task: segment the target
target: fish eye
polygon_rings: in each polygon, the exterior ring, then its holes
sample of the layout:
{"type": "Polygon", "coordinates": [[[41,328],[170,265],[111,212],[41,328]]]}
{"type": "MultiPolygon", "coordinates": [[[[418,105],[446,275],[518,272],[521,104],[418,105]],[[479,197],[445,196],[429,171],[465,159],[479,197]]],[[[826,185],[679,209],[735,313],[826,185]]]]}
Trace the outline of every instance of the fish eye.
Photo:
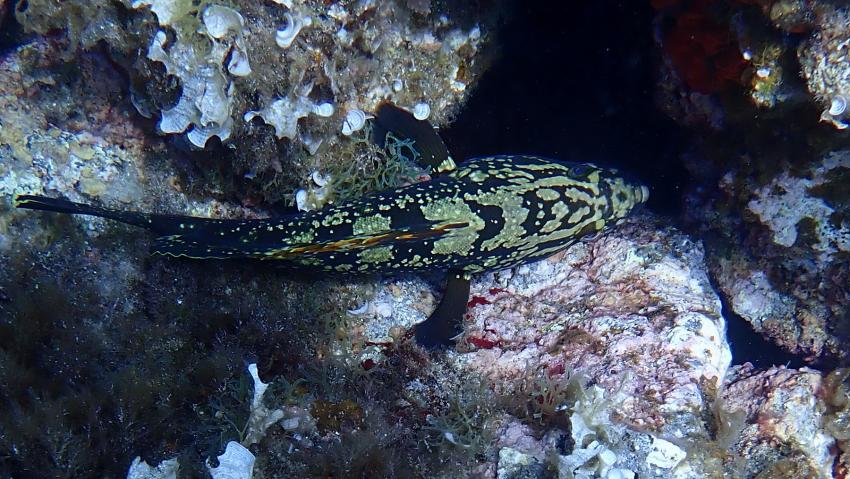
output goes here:
{"type": "Polygon", "coordinates": [[[573,166],[569,170],[570,174],[576,176],[584,176],[588,175],[591,171],[591,166],[584,164],[578,164],[573,166]]]}

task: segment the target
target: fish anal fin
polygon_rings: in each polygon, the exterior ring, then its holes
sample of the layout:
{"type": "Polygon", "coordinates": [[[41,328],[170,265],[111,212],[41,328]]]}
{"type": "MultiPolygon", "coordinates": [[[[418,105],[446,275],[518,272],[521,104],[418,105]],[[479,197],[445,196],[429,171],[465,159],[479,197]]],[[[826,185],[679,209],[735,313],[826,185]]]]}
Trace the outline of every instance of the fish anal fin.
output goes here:
{"type": "Polygon", "coordinates": [[[442,299],[432,314],[425,321],[415,326],[415,337],[418,344],[428,349],[440,349],[449,347],[453,344],[453,340],[462,332],[462,320],[466,312],[469,299],[470,287],[470,280],[466,273],[459,271],[449,271],[447,283],[442,299]]]}

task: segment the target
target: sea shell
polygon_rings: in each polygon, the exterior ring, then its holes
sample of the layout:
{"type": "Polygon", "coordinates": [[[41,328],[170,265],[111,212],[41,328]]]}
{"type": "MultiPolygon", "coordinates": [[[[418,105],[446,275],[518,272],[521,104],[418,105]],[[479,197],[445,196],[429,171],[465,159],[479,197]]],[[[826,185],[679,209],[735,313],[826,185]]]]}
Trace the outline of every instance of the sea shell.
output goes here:
{"type": "Polygon", "coordinates": [[[287,26],[284,28],[276,32],[276,42],[279,47],[286,49],[290,47],[301,29],[312,24],[312,20],[310,16],[300,17],[296,17],[288,12],[284,14],[287,21],[287,26]]]}
{"type": "Polygon", "coordinates": [[[342,135],[348,136],[364,127],[367,118],[365,113],[361,110],[356,109],[354,110],[349,110],[343,123],[342,130],[342,135]]]}
{"type": "Polygon", "coordinates": [[[418,120],[425,120],[429,117],[430,113],[430,108],[428,104],[423,102],[420,102],[414,106],[413,113],[414,117],[418,120]]]}
{"type": "Polygon", "coordinates": [[[312,180],[318,187],[323,187],[329,183],[330,177],[322,175],[319,171],[314,171],[311,175],[312,180]]]}
{"type": "Polygon", "coordinates": [[[334,106],[330,103],[325,102],[314,106],[312,112],[321,117],[329,117],[333,115],[334,111],[334,106]]]}
{"type": "Polygon", "coordinates": [[[828,113],[833,116],[837,116],[841,115],[845,113],[847,109],[847,99],[842,95],[835,95],[832,99],[828,113]]]}

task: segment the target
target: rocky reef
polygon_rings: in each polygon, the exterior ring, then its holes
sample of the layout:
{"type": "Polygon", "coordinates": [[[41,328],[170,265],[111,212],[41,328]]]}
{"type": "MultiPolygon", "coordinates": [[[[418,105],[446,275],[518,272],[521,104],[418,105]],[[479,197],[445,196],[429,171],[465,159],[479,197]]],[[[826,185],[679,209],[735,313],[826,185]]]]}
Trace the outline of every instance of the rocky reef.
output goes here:
{"type": "Polygon", "coordinates": [[[12,477],[846,478],[850,474],[850,8],[836,0],[653,0],[639,3],[646,40],[655,62],[614,55],[582,19],[589,9],[626,17],[624,7],[561,5],[556,12],[509,2],[249,0],[0,1],[0,475],[12,477]],[[567,109],[584,109],[584,122],[611,122],[634,104],[612,100],[627,97],[629,79],[611,73],[649,70],[655,86],[654,106],[669,117],[682,142],[669,140],[687,182],[656,165],[629,163],[631,143],[607,160],[626,173],[640,175],[658,199],[678,198],[676,206],[650,201],[647,209],[544,260],[474,277],[461,332],[449,350],[427,351],[414,341],[414,328],[434,311],[442,294],[444,275],[303,277],[262,264],[148,257],[152,238],[137,229],[92,217],[53,215],[13,208],[15,194],[40,194],[112,208],[244,220],[314,210],[355,196],[430,179],[414,144],[402,137],[378,145],[371,136],[375,109],[385,101],[429,120],[454,150],[486,152],[539,121],[542,136],[563,136],[550,153],[568,159],[567,109]],[[498,41],[502,30],[567,35],[523,53],[545,59],[525,76],[508,68],[518,61],[498,41]],[[548,91],[546,85],[572,85],[575,75],[616,77],[617,90],[548,91]],[[776,353],[768,362],[752,360],[730,329],[744,326],[776,353]],[[498,95],[474,98],[491,64],[499,76],[484,90],[498,95]],[[520,24],[512,14],[532,7],[539,23],[520,24]],[[607,55],[620,69],[594,68],[607,55]],[[460,115],[475,117],[453,133],[460,115]]]}
{"type": "Polygon", "coordinates": [[[15,9],[15,16],[26,31],[53,35],[52,40],[61,44],[58,57],[71,62],[81,51],[103,51],[128,80],[129,99],[138,114],[157,122],[157,131],[190,150],[203,149],[225,157],[229,167],[218,172],[227,183],[236,183],[258,200],[276,202],[284,199],[277,187],[287,189],[298,183],[308,186],[311,173],[318,172],[330,181],[324,200],[355,193],[348,183],[349,167],[339,157],[355,157],[361,165],[370,162],[370,153],[350,137],[364,127],[364,119],[381,101],[389,101],[414,111],[437,126],[445,126],[455,114],[488,61],[480,52],[494,15],[473,15],[474,4],[462,9],[432,11],[428,3],[337,2],[328,7],[324,2],[240,2],[237,7],[185,0],[104,2],[24,2],[15,9]]]}

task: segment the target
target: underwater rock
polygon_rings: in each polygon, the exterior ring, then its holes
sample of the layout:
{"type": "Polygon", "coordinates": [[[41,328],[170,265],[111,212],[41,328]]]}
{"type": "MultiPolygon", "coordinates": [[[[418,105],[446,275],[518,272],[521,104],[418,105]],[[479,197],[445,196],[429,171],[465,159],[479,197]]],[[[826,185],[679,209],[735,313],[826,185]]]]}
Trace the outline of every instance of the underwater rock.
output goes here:
{"type": "Polygon", "coordinates": [[[675,230],[658,226],[650,216],[641,216],[596,239],[582,242],[559,255],[515,269],[488,274],[473,282],[468,322],[458,343],[460,364],[507,386],[532,372],[546,373],[550,378],[577,371],[610,393],[617,390],[624,396],[615,409],[626,424],[648,431],[663,432],[698,430],[703,427],[698,417],[689,417],[689,411],[705,408],[705,390],[718,387],[731,361],[719,300],[706,275],[701,246],[675,230]]]}
{"type": "Polygon", "coordinates": [[[850,110],[847,105],[850,100],[850,66],[847,61],[847,46],[850,41],[850,7],[834,5],[829,2],[817,1],[814,10],[816,27],[808,40],[799,47],[798,54],[803,76],[807,83],[809,90],[823,109],[821,120],[832,124],[839,129],[846,129],[850,123],[850,110]]]}
{"type": "Polygon", "coordinates": [[[846,286],[850,268],[846,259],[850,249],[850,198],[846,190],[850,171],[850,150],[832,152],[803,170],[784,168],[759,187],[737,180],[732,172],[721,181],[721,187],[729,199],[746,198],[744,222],[723,225],[731,219],[704,213],[720,206],[714,205],[700,213],[720,231],[739,231],[747,240],[743,242],[734,241],[729,247],[718,247],[718,254],[710,256],[710,264],[719,287],[729,299],[734,311],[752,324],[754,328],[790,352],[805,355],[810,362],[825,358],[847,358],[847,349],[843,346],[850,335],[850,319],[847,314],[850,299],[846,286]],[[742,196],[741,191],[752,191],[750,195],[742,196]]]}
{"type": "MultiPolygon", "coordinates": [[[[656,437],[679,441],[690,437],[707,438],[704,414],[710,407],[731,360],[719,299],[706,275],[701,246],[674,229],[663,227],[652,216],[643,214],[595,238],[585,240],[548,259],[512,269],[483,274],[473,279],[466,321],[456,349],[447,353],[447,363],[467,374],[488,379],[497,393],[519,403],[527,400],[536,412],[528,419],[546,424],[571,422],[572,437],[565,439],[560,428],[548,428],[545,437],[510,419],[498,440],[499,447],[512,449],[498,455],[500,475],[510,470],[536,471],[555,454],[563,477],[664,477],[681,462],[684,452],[678,444],[659,449],[656,437]],[[575,446],[557,448],[566,441],[575,446]]],[[[431,288],[424,280],[407,278],[383,280],[369,303],[354,312],[355,330],[376,332],[369,338],[397,344],[404,336],[386,332],[408,329],[410,323],[424,320],[432,308],[420,306],[433,303],[431,288]],[[377,304],[389,304],[386,315],[378,313],[377,304]]],[[[675,477],[698,477],[707,469],[697,461],[688,464],[687,472],[675,477]]],[[[384,360],[373,352],[364,356],[377,363],[384,360]]]]}
{"type": "MultiPolygon", "coordinates": [[[[134,113],[120,83],[120,76],[105,57],[98,54],[87,54],[71,72],[71,78],[59,56],[60,45],[46,39],[38,38],[18,47],[0,60],[0,164],[0,194],[7,207],[13,195],[28,193],[59,195],[74,201],[91,202],[95,200],[105,205],[152,210],[159,208],[201,216],[245,216],[247,210],[212,199],[189,200],[183,191],[174,165],[156,159],[166,151],[163,143],[156,138],[151,138],[134,119],[134,113]]],[[[92,237],[100,236],[107,228],[99,219],[81,217],[74,220],[84,225],[92,237]]],[[[43,229],[29,234],[2,236],[0,247],[11,248],[16,239],[46,237],[43,229]]],[[[22,217],[18,211],[11,211],[3,217],[10,220],[22,217]]],[[[121,287],[120,276],[112,276],[113,287],[121,287]]],[[[6,235],[5,228],[0,228],[0,235],[6,235]]]]}
{"type": "Polygon", "coordinates": [[[719,387],[731,360],[719,299],[707,279],[701,246],[675,230],[659,226],[646,214],[598,237],[581,243],[549,259],[510,270],[488,274],[473,283],[468,323],[459,341],[458,366],[490,378],[507,395],[528,394],[528,386],[516,388],[525,378],[536,377],[538,392],[549,409],[568,407],[574,448],[561,453],[558,463],[565,477],[664,477],[673,469],[684,470],[675,477],[701,477],[708,467],[696,460],[681,466],[686,453],[678,446],[660,440],[705,436],[705,425],[700,412],[710,408],[712,393],[719,387]],[[557,393],[575,376],[594,385],[585,386],[572,404],[557,393]]]}
{"type": "MultiPolygon", "coordinates": [[[[134,111],[120,74],[101,52],[85,53],[76,64],[66,64],[61,55],[63,44],[54,38],[36,37],[0,55],[0,329],[5,337],[17,337],[12,330],[34,339],[0,342],[0,379],[5,384],[0,401],[21,413],[0,418],[0,427],[14,438],[0,445],[5,453],[13,440],[18,450],[0,466],[0,475],[18,474],[23,464],[51,477],[121,477],[133,457],[168,458],[180,455],[190,475],[203,474],[203,457],[215,457],[223,440],[242,438],[228,423],[245,425],[251,409],[250,378],[242,364],[248,353],[268,358],[275,347],[294,355],[315,331],[299,331],[292,308],[307,322],[319,315],[286,279],[274,271],[155,259],[148,256],[149,238],[129,229],[89,217],[61,218],[22,214],[10,204],[14,194],[35,193],[115,207],[212,217],[257,217],[245,207],[198,194],[182,153],[167,150],[162,139],[149,133],[134,111]],[[67,451],[62,458],[43,453],[49,447],[67,451]],[[197,404],[201,415],[178,405],[197,404]],[[220,395],[239,405],[215,408],[228,403],[220,395]]],[[[278,414],[272,407],[269,415],[255,414],[258,431],[278,414]]],[[[294,411],[284,410],[284,420],[300,416],[294,411]]],[[[310,427],[305,417],[297,430],[310,427]]],[[[322,301],[334,302],[330,294],[322,301]]]]}
{"type": "MultiPolygon", "coordinates": [[[[475,11],[450,7],[445,12],[400,0],[388,2],[273,2],[253,0],[230,6],[175,0],[116,2],[64,1],[59,9],[50,1],[31,1],[15,15],[26,30],[44,35],[62,32],[68,48],[61,52],[65,59],[78,61],[101,42],[114,60],[129,74],[133,104],[142,116],[157,120],[159,133],[183,137],[195,148],[203,148],[213,136],[232,147],[227,149],[236,178],[246,172],[267,180],[299,182],[306,170],[337,165],[348,155],[339,155],[339,148],[352,147],[342,128],[348,111],[374,111],[381,101],[412,107],[427,101],[429,121],[443,127],[454,117],[487,64],[481,57],[491,25],[495,23],[498,7],[475,11]]],[[[285,194],[268,194],[274,202],[285,194]]],[[[264,192],[270,187],[261,184],[254,187],[264,192]]]]}
{"type": "Polygon", "coordinates": [[[823,394],[825,382],[820,372],[806,368],[797,370],[781,367],[773,367],[767,370],[757,370],[748,364],[731,368],[720,397],[723,407],[731,411],[744,411],[746,422],[742,429],[740,438],[730,445],[733,452],[744,458],[742,476],[749,477],[793,478],[806,477],[833,478],[834,465],[838,465],[835,439],[824,427],[827,408],[823,394]]]}

